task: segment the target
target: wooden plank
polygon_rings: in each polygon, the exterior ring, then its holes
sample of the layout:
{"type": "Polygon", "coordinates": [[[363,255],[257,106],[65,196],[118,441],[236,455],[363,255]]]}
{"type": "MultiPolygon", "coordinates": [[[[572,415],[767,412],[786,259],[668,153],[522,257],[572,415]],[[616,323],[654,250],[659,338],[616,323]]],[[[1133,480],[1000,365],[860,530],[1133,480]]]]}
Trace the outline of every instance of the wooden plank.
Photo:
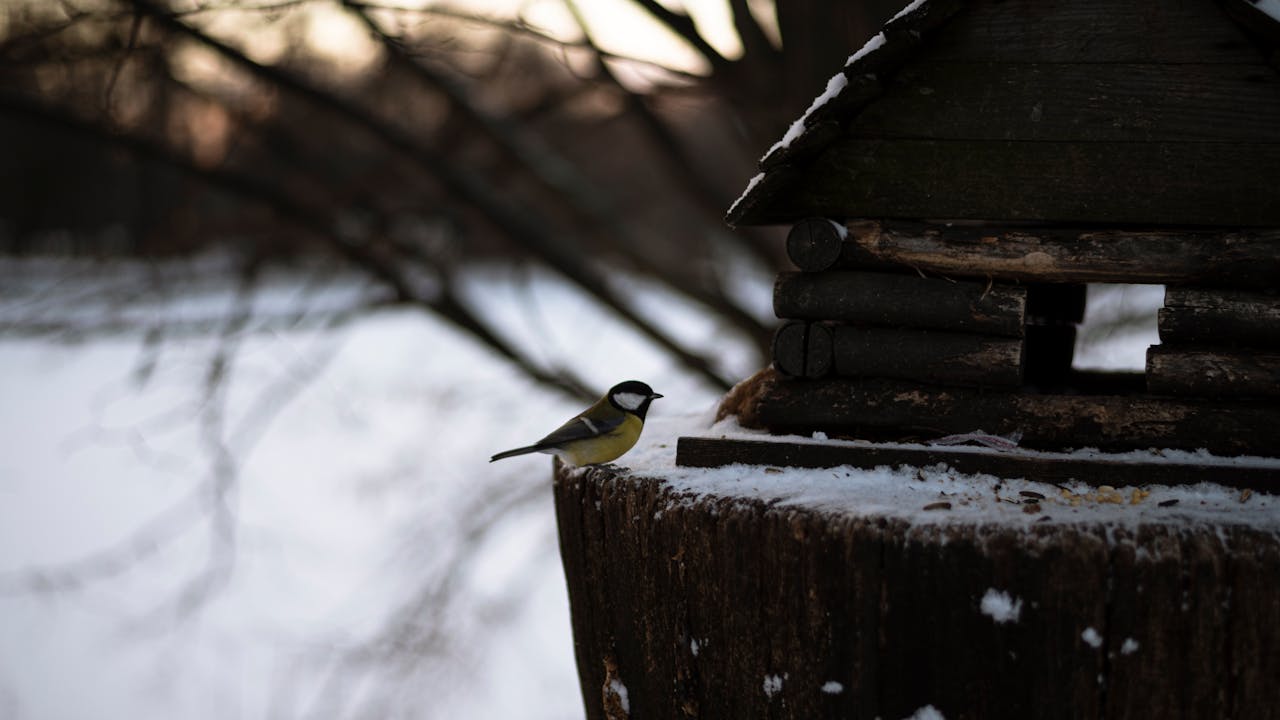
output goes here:
{"type": "Polygon", "coordinates": [[[1088,458],[1062,453],[1031,454],[982,448],[920,447],[836,444],[695,437],[679,437],[677,444],[676,465],[686,467],[720,467],[736,463],[765,466],[815,468],[847,466],[865,469],[880,467],[929,467],[942,463],[960,473],[987,474],[1009,479],[1024,478],[1040,482],[1064,482],[1075,480],[1093,485],[1194,484],[1205,482],[1269,492],[1280,492],[1280,459],[1272,466],[1229,466],[1170,461],[1148,462],[1126,459],[1088,458]]]}
{"type": "Polygon", "coordinates": [[[860,138],[916,138],[986,140],[1118,142],[1280,142],[1280,75],[1260,61],[1237,65],[976,62],[916,62],[903,67],[879,98],[854,118],[849,133],[860,138]]]}
{"type": "Polygon", "coordinates": [[[1223,396],[1242,397],[1280,397],[1280,353],[1244,350],[1192,349],[1177,346],[1157,345],[1148,348],[1146,372],[1149,392],[1158,394],[1215,397],[1223,396]]]}
{"type": "Polygon", "coordinates": [[[971,3],[938,33],[927,54],[930,59],[1007,62],[1178,63],[1220,63],[1257,62],[1261,55],[1238,26],[1232,23],[1215,3],[1202,0],[1162,0],[1158,2],[1134,2],[1130,0],[1074,0],[1070,2],[1044,2],[1040,0],[981,0],[971,3]]]}
{"type": "Polygon", "coordinates": [[[1171,287],[1166,289],[1165,306],[1159,310],[1158,326],[1161,341],[1171,344],[1198,344],[1218,347],[1239,346],[1280,349],[1280,295],[1228,290],[1210,290],[1202,288],[1183,288],[1171,287]]]}
{"type": "Polygon", "coordinates": [[[921,223],[850,221],[847,240],[819,238],[828,247],[815,247],[794,261],[805,270],[848,269],[910,269],[953,277],[991,278],[1008,282],[1041,283],[1049,282],[1224,285],[1235,287],[1275,288],[1280,285],[1280,230],[1214,232],[1194,229],[1108,230],[1078,228],[971,226],[921,223]]]}
{"type": "Polygon", "coordinates": [[[896,327],[913,327],[1018,337],[1023,333],[1026,297],[1026,288],[974,282],[959,282],[908,275],[873,272],[828,272],[824,273],[780,273],[775,285],[774,308],[778,318],[840,321],[896,327]]]}
{"type": "Polygon", "coordinates": [[[1275,188],[1280,186],[1280,143],[1202,143],[1028,142],[972,140],[871,140],[849,137],[832,144],[808,168],[749,219],[750,223],[785,222],[808,216],[1027,221],[1074,224],[1197,225],[1236,227],[1280,227],[1280,203],[1275,201],[1275,188]]]}
{"type": "MultiPolygon", "coordinates": [[[[1022,340],[991,336],[931,330],[856,327],[842,324],[807,323],[788,323],[778,330],[774,343],[774,364],[781,371],[791,376],[819,378],[830,374],[847,377],[876,377],[910,379],[925,382],[982,387],[1014,387],[1022,382],[1022,340]]],[[[1067,364],[1071,360],[1068,347],[1067,364]]]]}
{"type": "Polygon", "coordinates": [[[766,369],[731,398],[742,425],[784,434],[810,434],[817,431],[872,440],[916,440],[981,430],[1002,435],[1021,433],[1021,446],[1036,449],[1094,447],[1108,451],[1157,447],[1192,450],[1203,448],[1218,454],[1275,455],[1280,447],[1280,405],[1274,402],[1137,395],[1056,395],[930,386],[898,380],[834,378],[819,380],[790,381],[766,369]]]}

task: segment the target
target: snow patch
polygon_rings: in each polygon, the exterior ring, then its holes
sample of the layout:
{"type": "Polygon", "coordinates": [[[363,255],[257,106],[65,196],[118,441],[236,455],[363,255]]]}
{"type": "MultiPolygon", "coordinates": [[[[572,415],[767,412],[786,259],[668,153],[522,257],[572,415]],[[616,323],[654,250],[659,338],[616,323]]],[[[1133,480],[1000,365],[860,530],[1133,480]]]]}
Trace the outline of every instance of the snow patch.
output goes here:
{"type": "Polygon", "coordinates": [[[903,720],[945,720],[945,716],[938,710],[931,705],[927,705],[919,708],[911,715],[903,720]]]}
{"type": "Polygon", "coordinates": [[[696,639],[690,639],[690,649],[691,653],[695,658],[699,655],[701,647],[700,642],[696,639]]]}
{"type": "Polygon", "coordinates": [[[891,18],[889,22],[893,22],[913,12],[922,6],[926,0],[914,0],[909,4],[903,8],[891,18]]]}
{"type": "Polygon", "coordinates": [[[844,689],[842,683],[835,681],[827,681],[821,688],[822,693],[834,695],[842,693],[844,689]]]}
{"type": "Polygon", "coordinates": [[[1103,640],[1100,634],[1092,627],[1088,627],[1081,633],[1081,639],[1086,643],[1095,649],[1101,647],[1103,640]]]}
{"type": "MultiPolygon", "coordinates": [[[[1280,504],[1272,495],[1256,494],[1248,504],[1239,502],[1240,491],[1212,483],[1170,486],[1153,484],[1105,490],[1075,482],[1059,484],[959,473],[945,466],[860,469],[846,466],[822,468],[777,467],[764,474],[759,467],[735,464],[712,469],[675,466],[677,438],[685,436],[874,448],[925,448],[930,446],[905,443],[872,443],[856,440],[819,439],[807,436],[774,436],[741,427],[734,417],[712,424],[705,413],[651,417],[636,447],[618,462],[635,476],[661,479],[669,490],[694,502],[701,496],[761,501],[780,508],[796,507],[854,517],[885,517],[918,525],[997,524],[1009,527],[1094,524],[1114,528],[1129,528],[1154,521],[1280,530],[1280,504]],[[1038,494],[1041,511],[1029,514],[1018,501],[1023,490],[1038,494]],[[922,510],[942,499],[952,504],[945,512],[922,510]]],[[[1107,454],[1090,449],[1056,453],[1018,449],[1020,455],[1048,459],[1069,457],[1152,463],[1191,462],[1224,467],[1263,467],[1280,470],[1280,461],[1274,458],[1214,456],[1204,451],[1149,450],[1107,454]]],[[[951,452],[993,455],[1002,452],[978,446],[952,446],[951,452]]]]}
{"type": "Polygon", "coordinates": [[[763,682],[763,690],[767,697],[771,698],[776,694],[781,691],[784,679],[786,678],[786,675],[780,676],[776,675],[771,675],[765,676],[763,682]]]}
{"type": "Polygon", "coordinates": [[[777,150],[789,147],[793,141],[799,138],[807,127],[807,121],[816,111],[838,96],[848,84],[848,78],[841,72],[832,76],[828,81],[824,92],[815,99],[801,117],[790,125],[782,139],[772,145],[766,153],[765,157],[772,154],[777,150]]]}
{"type": "Polygon", "coordinates": [[[1139,644],[1135,639],[1130,637],[1124,640],[1120,649],[1121,655],[1128,655],[1135,652],[1140,648],[1139,644]]]}
{"type": "Polygon", "coordinates": [[[618,698],[620,706],[625,713],[629,714],[630,710],[628,688],[619,680],[613,679],[608,682],[608,690],[618,698]]]}
{"type": "Polygon", "coordinates": [[[1011,622],[1016,622],[1019,618],[1023,603],[1021,599],[1013,597],[1008,593],[989,588],[983,597],[980,606],[982,613],[991,617],[994,622],[1001,624],[1011,622]]]}
{"type": "Polygon", "coordinates": [[[1275,21],[1280,22],[1280,0],[1252,0],[1254,7],[1259,10],[1268,15],[1275,21]]]}
{"type": "Polygon", "coordinates": [[[739,197],[733,203],[730,207],[728,214],[732,214],[738,206],[756,187],[765,177],[765,173],[758,173],[749,180],[747,186],[739,197]]]}
{"type": "Polygon", "coordinates": [[[879,32],[868,41],[857,51],[849,56],[844,67],[849,67],[859,60],[883,46],[886,41],[886,37],[883,32],[879,32]]]}

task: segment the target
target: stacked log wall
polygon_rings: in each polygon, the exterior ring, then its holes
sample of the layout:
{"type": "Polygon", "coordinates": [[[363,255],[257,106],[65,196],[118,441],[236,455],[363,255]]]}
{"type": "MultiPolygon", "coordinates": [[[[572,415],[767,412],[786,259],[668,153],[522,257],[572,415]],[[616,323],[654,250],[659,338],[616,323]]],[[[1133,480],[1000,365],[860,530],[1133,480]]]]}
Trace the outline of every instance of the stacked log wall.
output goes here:
{"type": "Polygon", "coordinates": [[[1152,393],[1183,396],[1280,398],[1280,296],[1271,293],[1199,287],[1175,287],[1167,287],[1164,306],[1159,312],[1158,325],[1162,344],[1149,348],[1147,358],[1148,388],[1152,393]]]}

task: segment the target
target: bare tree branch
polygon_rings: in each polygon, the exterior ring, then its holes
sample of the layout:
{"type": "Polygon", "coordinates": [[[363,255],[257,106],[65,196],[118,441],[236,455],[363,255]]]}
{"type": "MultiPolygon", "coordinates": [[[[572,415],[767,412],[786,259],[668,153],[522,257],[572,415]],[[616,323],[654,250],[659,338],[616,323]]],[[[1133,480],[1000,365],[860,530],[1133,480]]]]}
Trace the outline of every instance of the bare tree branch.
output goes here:
{"type": "Polygon", "coordinates": [[[331,223],[309,208],[249,175],[222,168],[199,168],[189,159],[176,156],[168,149],[145,139],[122,132],[113,133],[16,96],[0,93],[0,109],[29,116],[78,134],[105,140],[134,154],[162,163],[250,201],[270,208],[283,219],[328,241],[329,246],[390,288],[396,302],[419,306],[432,311],[461,328],[537,381],[582,399],[593,399],[597,394],[576,378],[548,373],[535,365],[494,333],[455,298],[442,291],[438,297],[426,297],[417,292],[393,265],[364,246],[342,238],[331,223]]]}
{"type": "MultiPolygon", "coordinates": [[[[367,131],[375,138],[416,161],[458,200],[472,206],[516,243],[532,252],[596,298],[649,338],[716,387],[726,389],[733,384],[720,375],[709,360],[686,348],[636,313],[583,260],[583,253],[566,238],[560,237],[530,210],[510,205],[481,180],[397,128],[362,111],[353,104],[332,93],[322,91],[279,67],[258,64],[239,51],[176,18],[148,0],[130,0],[134,6],[168,30],[198,42],[256,76],[306,99],[367,131]]],[[[478,332],[473,321],[467,320],[463,326],[478,332]]]]}
{"type": "Polygon", "coordinates": [[[642,270],[686,296],[710,307],[755,339],[769,332],[761,322],[721,294],[710,292],[693,282],[684,281],[684,276],[666,272],[641,250],[644,246],[639,237],[618,219],[619,215],[603,193],[578,172],[571,162],[547,146],[527,136],[515,123],[480,108],[460,84],[406,53],[402,40],[389,35],[367,12],[371,6],[358,0],[338,0],[354,14],[386,49],[394,62],[426,86],[441,92],[472,126],[480,130],[504,151],[524,171],[530,174],[590,227],[600,229],[598,235],[642,270]]]}
{"type": "Polygon", "coordinates": [[[750,64],[755,64],[755,59],[764,59],[772,63],[777,63],[779,52],[773,45],[752,13],[747,0],[728,0],[736,32],[743,44],[744,54],[750,64]]]}
{"type": "MultiPolygon", "coordinates": [[[[405,15],[432,16],[451,19],[491,28],[505,33],[527,37],[543,44],[565,49],[592,49],[585,40],[568,40],[559,38],[518,18],[508,19],[481,15],[463,10],[442,6],[406,7],[359,0],[351,0],[343,4],[368,10],[375,10],[405,15]]],[[[704,79],[700,75],[666,65],[656,61],[606,51],[607,60],[649,67],[688,82],[695,82],[704,79]]]]}
{"type": "Polygon", "coordinates": [[[670,10],[655,0],[633,0],[653,17],[688,43],[712,65],[713,73],[721,71],[731,63],[713,47],[699,32],[693,19],[686,14],[670,10]]]}
{"type": "MultiPolygon", "coordinates": [[[[659,150],[659,155],[665,159],[670,175],[685,187],[688,195],[699,203],[707,212],[707,216],[719,220],[724,209],[729,206],[729,199],[711,184],[699,168],[699,164],[677,136],[647,104],[644,97],[625,86],[605,61],[575,0],[564,0],[565,5],[574,18],[587,41],[596,52],[595,59],[596,69],[622,96],[630,114],[638,121],[659,150]]],[[[764,263],[771,264],[773,251],[757,240],[756,236],[748,236],[746,246],[764,263]]]]}

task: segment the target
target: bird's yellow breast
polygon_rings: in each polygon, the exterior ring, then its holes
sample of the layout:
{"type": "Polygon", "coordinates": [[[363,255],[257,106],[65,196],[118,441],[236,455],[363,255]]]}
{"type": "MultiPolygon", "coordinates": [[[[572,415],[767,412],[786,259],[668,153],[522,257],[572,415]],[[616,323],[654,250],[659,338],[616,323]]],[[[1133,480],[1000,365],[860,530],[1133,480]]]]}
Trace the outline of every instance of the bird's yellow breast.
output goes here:
{"type": "Polygon", "coordinates": [[[617,428],[610,432],[596,437],[570,442],[560,447],[556,453],[561,459],[574,465],[583,465],[609,462],[621,456],[633,447],[639,438],[644,423],[638,417],[628,414],[617,428]]]}

